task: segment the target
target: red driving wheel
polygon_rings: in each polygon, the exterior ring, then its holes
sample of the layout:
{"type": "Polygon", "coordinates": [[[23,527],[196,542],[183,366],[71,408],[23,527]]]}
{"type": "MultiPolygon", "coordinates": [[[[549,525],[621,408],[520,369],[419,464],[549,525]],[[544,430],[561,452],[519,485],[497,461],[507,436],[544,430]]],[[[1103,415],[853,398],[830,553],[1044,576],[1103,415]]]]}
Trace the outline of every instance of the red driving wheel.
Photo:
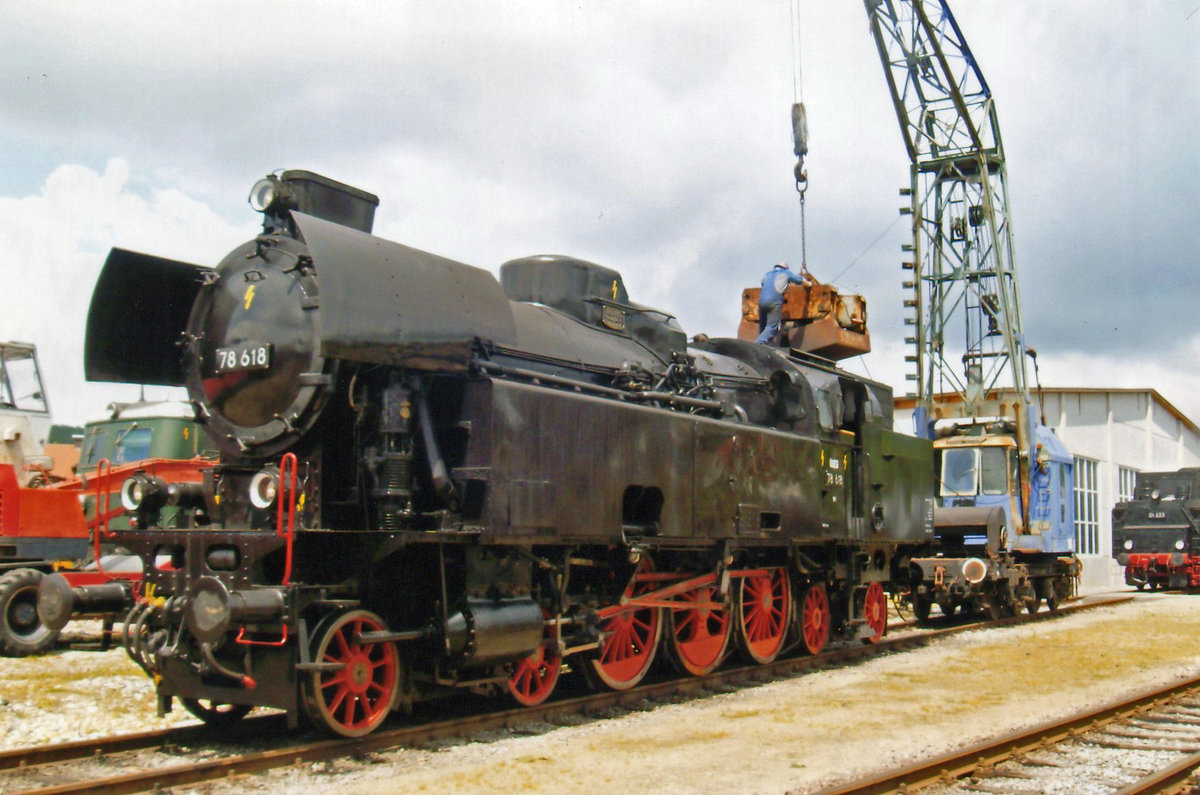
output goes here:
{"type": "MultiPolygon", "coordinates": [[[[631,606],[606,619],[600,627],[603,638],[597,659],[591,660],[591,672],[599,682],[613,690],[624,690],[634,687],[650,669],[661,633],[661,611],[657,608],[631,606]]],[[[624,589],[623,598],[654,589],[654,583],[637,583],[636,578],[624,589]]],[[[649,558],[643,557],[636,570],[639,574],[653,571],[654,567],[649,558]]]]}
{"type": "Polygon", "coordinates": [[[675,666],[683,672],[698,676],[704,675],[715,669],[723,659],[731,637],[732,624],[728,609],[721,603],[718,589],[714,583],[680,595],[678,600],[693,603],[695,607],[670,611],[670,634],[668,638],[670,657],[675,666]]]}
{"type": "Polygon", "coordinates": [[[791,613],[791,593],[787,574],[784,568],[774,568],[766,574],[742,578],[740,582],[737,627],[741,646],[750,659],[761,664],[772,662],[782,650],[791,613]]]}

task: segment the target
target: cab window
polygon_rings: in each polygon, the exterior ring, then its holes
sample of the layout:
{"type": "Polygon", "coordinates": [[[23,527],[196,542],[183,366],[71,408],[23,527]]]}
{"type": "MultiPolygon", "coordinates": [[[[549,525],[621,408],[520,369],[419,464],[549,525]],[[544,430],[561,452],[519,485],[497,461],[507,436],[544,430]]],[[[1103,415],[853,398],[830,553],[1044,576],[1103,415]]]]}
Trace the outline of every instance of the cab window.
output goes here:
{"type": "Polygon", "coordinates": [[[80,467],[94,468],[104,456],[107,435],[104,429],[96,428],[87,433],[83,442],[80,460],[80,467]]]}
{"type": "Polygon", "coordinates": [[[1008,478],[1006,449],[999,447],[987,447],[979,450],[981,467],[980,466],[981,493],[991,495],[1008,494],[1008,478]]]}
{"type": "Polygon", "coordinates": [[[943,451],[940,495],[945,496],[966,496],[976,494],[978,450],[972,448],[948,449],[943,451]]]}

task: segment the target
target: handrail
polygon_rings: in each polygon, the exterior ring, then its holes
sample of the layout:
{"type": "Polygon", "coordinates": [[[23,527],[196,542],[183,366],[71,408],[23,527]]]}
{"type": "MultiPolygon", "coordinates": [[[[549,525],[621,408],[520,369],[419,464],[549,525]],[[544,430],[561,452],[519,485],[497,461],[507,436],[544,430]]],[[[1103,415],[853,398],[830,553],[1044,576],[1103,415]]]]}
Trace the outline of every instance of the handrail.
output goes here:
{"type": "Polygon", "coordinates": [[[295,495],[297,459],[294,453],[288,452],[281,458],[279,473],[279,488],[277,514],[276,533],[287,538],[285,570],[282,585],[289,585],[292,570],[296,503],[295,495]],[[287,521],[284,525],[284,507],[286,502],[287,508],[287,521]]]}
{"type": "Polygon", "coordinates": [[[96,492],[95,497],[96,501],[95,508],[97,516],[97,522],[92,532],[94,559],[97,571],[107,579],[111,579],[103,569],[101,559],[101,537],[108,537],[110,533],[108,526],[109,511],[108,504],[111,498],[111,494],[108,487],[111,473],[111,463],[107,458],[103,458],[97,465],[95,482],[96,492]]]}

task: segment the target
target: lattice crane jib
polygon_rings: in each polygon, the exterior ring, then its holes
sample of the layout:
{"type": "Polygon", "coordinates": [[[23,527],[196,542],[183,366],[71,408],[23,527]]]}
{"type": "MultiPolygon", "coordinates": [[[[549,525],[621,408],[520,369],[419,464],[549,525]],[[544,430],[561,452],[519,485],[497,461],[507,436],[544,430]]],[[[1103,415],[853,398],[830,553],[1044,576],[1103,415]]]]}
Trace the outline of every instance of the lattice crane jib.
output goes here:
{"type": "Polygon", "coordinates": [[[1041,421],[1026,378],[1026,348],[1022,327],[1004,153],[995,103],[983,74],[945,0],[863,0],[910,161],[909,204],[900,211],[912,215],[913,241],[904,248],[909,252],[906,306],[912,309],[909,360],[917,370],[906,377],[914,383],[916,433],[934,439],[938,453],[942,507],[1002,505],[1008,516],[1010,549],[1061,555],[1075,551],[1071,453],[1041,421]],[[934,427],[937,420],[959,418],[961,422],[934,427]]]}
{"type": "MultiPolygon", "coordinates": [[[[995,105],[988,85],[945,0],[864,0],[911,165],[910,205],[901,210],[912,214],[914,237],[906,267],[915,273],[904,285],[912,291],[905,304],[916,312],[908,321],[914,332],[907,339],[914,349],[906,358],[917,367],[907,378],[915,382],[919,418],[1009,416],[1019,421],[1021,449],[1028,449],[1029,395],[1003,149],[995,105]],[[989,397],[1001,388],[1018,397],[1004,405],[989,397]]],[[[926,432],[927,422],[920,422],[919,432],[926,432]]]]}

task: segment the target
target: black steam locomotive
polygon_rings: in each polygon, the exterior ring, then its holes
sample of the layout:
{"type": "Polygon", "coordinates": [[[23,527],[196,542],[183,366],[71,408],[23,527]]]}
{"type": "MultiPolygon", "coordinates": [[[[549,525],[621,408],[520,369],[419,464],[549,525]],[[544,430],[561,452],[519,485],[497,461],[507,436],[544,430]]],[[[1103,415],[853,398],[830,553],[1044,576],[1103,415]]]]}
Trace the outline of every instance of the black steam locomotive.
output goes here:
{"type": "Polygon", "coordinates": [[[1171,472],[1144,472],[1136,474],[1134,498],[1120,503],[1113,508],[1113,556],[1125,570],[1125,583],[1144,589],[1200,587],[1200,468],[1193,467],[1171,472]]]}
{"type": "Polygon", "coordinates": [[[107,536],[143,559],[145,583],[132,595],[119,584],[73,589],[51,577],[40,591],[39,609],[48,623],[133,598],[127,638],[131,655],[156,681],[160,712],[176,699],[209,722],[234,721],[255,705],[277,707],[345,737],[370,733],[392,711],[452,689],[505,691],[523,705],[542,702],[568,667],[609,688],[630,688],[642,679],[660,651],[679,671],[703,676],[734,651],[763,664],[796,647],[816,654],[831,637],[877,639],[886,631],[886,593],[908,582],[911,558],[932,539],[933,473],[930,443],[892,432],[892,391],[820,360],[736,339],[687,339],[672,316],[631,302],[618,272],[577,259],[545,255],[507,262],[496,280],[490,273],[370,235],[376,197],[308,172],[291,171],[259,181],[250,202],[265,215],[263,233],[210,268],[114,249],[97,284],[89,315],[85,357],[89,379],[183,385],[223,455],[200,484],[176,484],[137,474],[121,488],[137,527],[107,536]],[[161,521],[166,505],[183,506],[171,527],[161,521]]]}

